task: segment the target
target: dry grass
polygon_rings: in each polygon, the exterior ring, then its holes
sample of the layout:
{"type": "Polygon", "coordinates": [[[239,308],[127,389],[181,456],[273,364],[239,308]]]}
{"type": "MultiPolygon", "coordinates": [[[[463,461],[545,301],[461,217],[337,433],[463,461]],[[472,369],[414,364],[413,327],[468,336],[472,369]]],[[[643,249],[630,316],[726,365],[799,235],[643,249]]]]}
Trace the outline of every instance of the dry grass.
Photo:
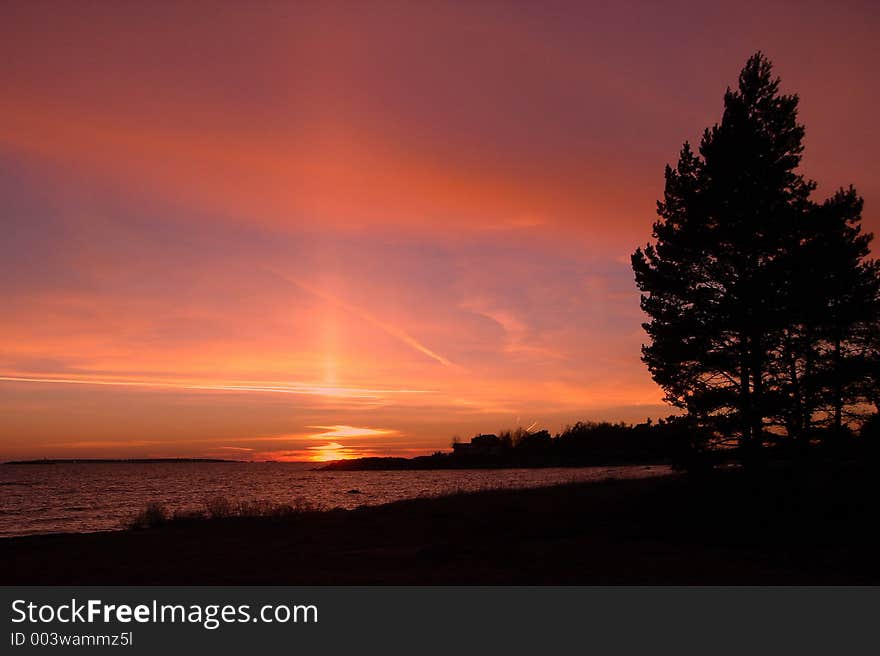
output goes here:
{"type": "Polygon", "coordinates": [[[138,530],[150,528],[162,525],[168,522],[170,517],[167,509],[165,505],[159,502],[150,502],[146,507],[126,524],[127,528],[138,530]]]}
{"type": "Polygon", "coordinates": [[[133,530],[149,529],[172,523],[184,523],[233,518],[275,518],[282,519],[295,517],[306,513],[323,511],[323,507],[313,503],[302,497],[296,497],[288,504],[281,504],[263,500],[246,500],[234,502],[221,496],[206,498],[201,509],[184,509],[170,513],[162,502],[151,502],[138,514],[123,523],[124,527],[133,530]]]}

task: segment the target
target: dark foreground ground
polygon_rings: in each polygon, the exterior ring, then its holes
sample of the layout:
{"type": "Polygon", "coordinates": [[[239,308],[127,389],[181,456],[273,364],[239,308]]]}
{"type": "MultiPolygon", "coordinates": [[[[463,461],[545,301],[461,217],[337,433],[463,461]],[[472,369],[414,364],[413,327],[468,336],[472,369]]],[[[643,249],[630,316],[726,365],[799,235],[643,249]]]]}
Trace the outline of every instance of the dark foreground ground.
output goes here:
{"type": "Polygon", "coordinates": [[[408,501],[350,511],[317,512],[284,519],[234,518],[177,523],[139,531],[21,537],[0,540],[0,584],[651,584],[781,584],[880,583],[880,532],[877,525],[878,482],[870,468],[826,466],[803,471],[784,466],[759,475],[735,471],[717,472],[699,481],[680,476],[657,479],[580,484],[530,490],[505,490],[408,501]]]}

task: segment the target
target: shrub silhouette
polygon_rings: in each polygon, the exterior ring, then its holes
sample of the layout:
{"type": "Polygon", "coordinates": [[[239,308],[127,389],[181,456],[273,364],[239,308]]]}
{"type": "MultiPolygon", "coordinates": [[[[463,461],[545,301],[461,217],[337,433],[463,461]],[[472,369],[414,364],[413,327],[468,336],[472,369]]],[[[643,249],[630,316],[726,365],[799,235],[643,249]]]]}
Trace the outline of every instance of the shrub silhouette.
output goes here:
{"type": "Polygon", "coordinates": [[[168,522],[169,518],[169,514],[165,505],[160,502],[150,502],[143,511],[138,514],[128,523],[128,527],[136,530],[152,528],[162,525],[168,522]]]}

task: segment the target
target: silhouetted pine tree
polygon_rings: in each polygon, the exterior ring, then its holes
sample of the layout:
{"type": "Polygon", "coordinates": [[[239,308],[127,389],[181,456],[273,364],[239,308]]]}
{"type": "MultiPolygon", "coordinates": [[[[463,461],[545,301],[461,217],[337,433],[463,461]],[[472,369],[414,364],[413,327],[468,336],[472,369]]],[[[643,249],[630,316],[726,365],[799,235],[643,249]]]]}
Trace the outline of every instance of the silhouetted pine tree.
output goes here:
{"type": "Polygon", "coordinates": [[[858,335],[876,333],[876,292],[877,268],[865,260],[870,236],[859,232],[861,201],[852,189],[840,192],[818,207],[808,199],[816,185],[798,173],[805,128],[797,122],[797,96],[781,94],[769,61],[759,52],[749,59],[740,75],[737,89],[725,92],[722,122],[705,131],[697,154],[685,143],[675,169],[667,166],[664,199],[658,203],[659,220],[652,229],[655,242],[633,253],[632,264],[649,323],[643,324],[651,343],[643,347],[643,359],[668,400],[720,436],[737,435],[744,450],[764,443],[768,426],[784,427],[790,435],[807,435],[817,414],[825,413],[839,429],[846,406],[863,400],[869,349],[858,335]]]}

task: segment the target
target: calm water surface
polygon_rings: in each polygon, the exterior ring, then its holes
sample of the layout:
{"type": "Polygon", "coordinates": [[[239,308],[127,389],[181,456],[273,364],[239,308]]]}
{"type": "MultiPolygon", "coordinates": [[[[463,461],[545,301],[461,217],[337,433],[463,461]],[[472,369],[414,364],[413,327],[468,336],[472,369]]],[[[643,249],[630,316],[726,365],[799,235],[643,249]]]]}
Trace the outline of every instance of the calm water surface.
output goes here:
{"type": "Polygon", "coordinates": [[[163,502],[170,510],[200,509],[208,499],[222,495],[231,501],[267,500],[276,503],[290,503],[300,499],[327,508],[380,504],[407,498],[439,495],[458,491],[505,487],[526,488],[559,483],[617,478],[637,478],[667,474],[670,468],[663,466],[635,466],[531,469],[331,472],[313,471],[299,463],[82,463],[78,464],[0,465],[0,537],[57,532],[82,532],[119,529],[124,522],[153,501],[163,502]]]}

